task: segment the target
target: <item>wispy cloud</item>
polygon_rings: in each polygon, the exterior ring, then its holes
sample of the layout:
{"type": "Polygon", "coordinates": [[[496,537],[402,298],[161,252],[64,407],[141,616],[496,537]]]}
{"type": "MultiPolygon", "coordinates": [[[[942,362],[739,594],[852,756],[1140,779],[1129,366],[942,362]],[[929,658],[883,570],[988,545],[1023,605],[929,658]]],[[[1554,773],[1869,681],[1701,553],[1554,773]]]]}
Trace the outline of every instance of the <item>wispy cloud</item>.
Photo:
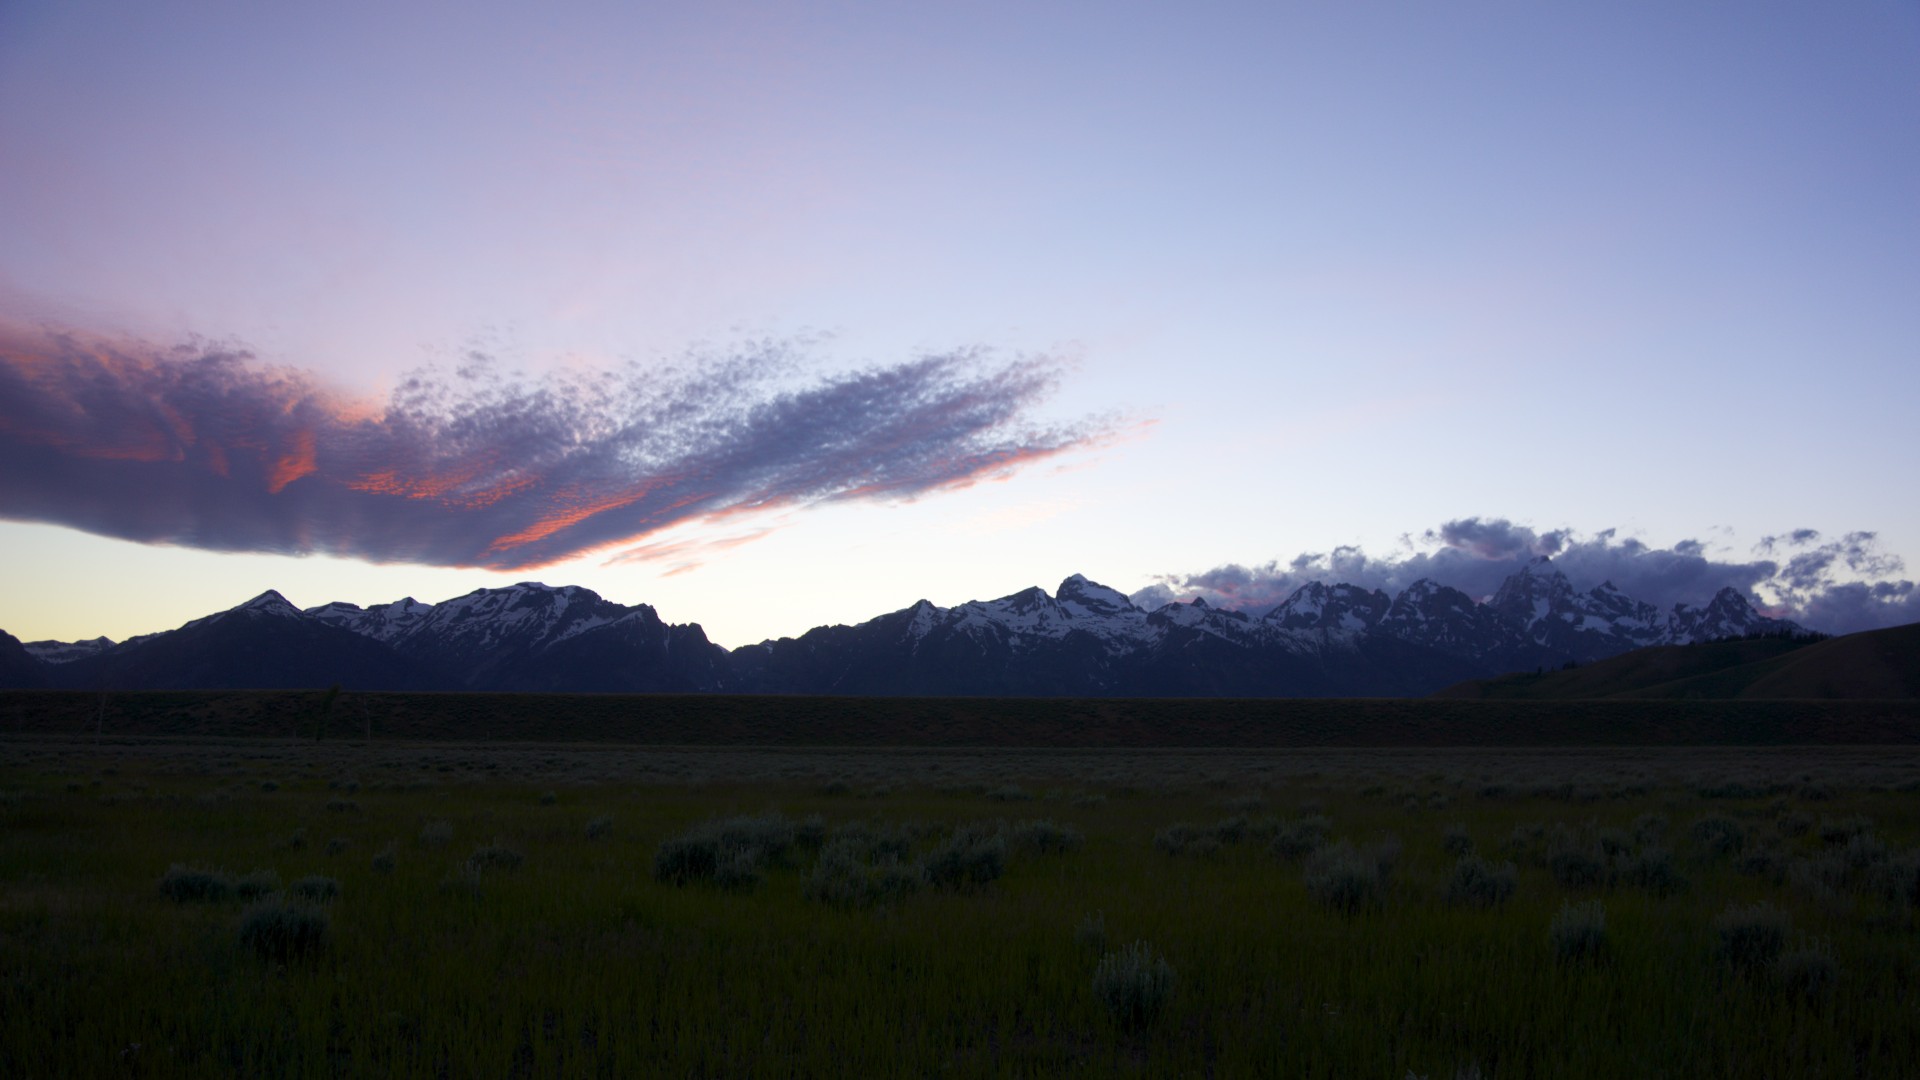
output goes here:
{"type": "Polygon", "coordinates": [[[662,367],[635,366],[530,379],[502,375],[489,357],[470,353],[456,369],[417,371],[382,401],[337,394],[307,372],[261,364],[243,350],[200,342],[169,348],[62,329],[3,326],[0,330],[0,517],[60,524],[123,539],[225,550],[334,554],[374,561],[519,569],[646,537],[677,525],[757,515],[832,500],[910,498],[1004,475],[1108,438],[1115,428],[1104,419],[1045,425],[1032,417],[1061,374],[1061,364],[1048,357],[997,358],[989,349],[963,349],[830,376],[810,375],[798,345],[768,340],[662,367]]]}
{"type": "Polygon", "coordinates": [[[1479,598],[1491,594],[1505,578],[1530,559],[1545,555],[1582,590],[1608,580],[1631,596],[1666,609],[1677,602],[1703,603],[1724,586],[1739,588],[1772,612],[1828,632],[1846,632],[1920,621],[1920,588],[1898,576],[1906,571],[1899,557],[1879,551],[1875,533],[1853,532],[1831,540],[1812,528],[1801,528],[1762,538],[1746,559],[1693,538],[1657,548],[1610,528],[1586,535],[1569,528],[1539,530],[1501,518],[1466,517],[1402,538],[1401,550],[1379,557],[1353,545],[1250,566],[1230,564],[1199,573],[1167,574],[1134,597],[1145,606],[1201,595],[1216,605],[1258,611],[1269,609],[1308,581],[1345,582],[1395,593],[1421,578],[1430,578],[1479,598]]]}

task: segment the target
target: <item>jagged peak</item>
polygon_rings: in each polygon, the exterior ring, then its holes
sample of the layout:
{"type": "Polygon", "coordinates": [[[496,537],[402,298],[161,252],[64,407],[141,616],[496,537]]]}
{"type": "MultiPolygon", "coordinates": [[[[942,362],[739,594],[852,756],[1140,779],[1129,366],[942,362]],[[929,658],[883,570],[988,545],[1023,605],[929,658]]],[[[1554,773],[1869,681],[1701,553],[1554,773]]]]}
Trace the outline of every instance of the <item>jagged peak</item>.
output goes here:
{"type": "Polygon", "coordinates": [[[289,602],[277,590],[268,589],[233,610],[266,614],[299,616],[304,614],[289,602]]]}
{"type": "Polygon", "coordinates": [[[1076,573],[1062,581],[1055,593],[1056,599],[1063,603],[1072,603],[1090,610],[1094,613],[1105,614],[1138,610],[1129,597],[1119,591],[1089,579],[1083,575],[1076,573]]]}

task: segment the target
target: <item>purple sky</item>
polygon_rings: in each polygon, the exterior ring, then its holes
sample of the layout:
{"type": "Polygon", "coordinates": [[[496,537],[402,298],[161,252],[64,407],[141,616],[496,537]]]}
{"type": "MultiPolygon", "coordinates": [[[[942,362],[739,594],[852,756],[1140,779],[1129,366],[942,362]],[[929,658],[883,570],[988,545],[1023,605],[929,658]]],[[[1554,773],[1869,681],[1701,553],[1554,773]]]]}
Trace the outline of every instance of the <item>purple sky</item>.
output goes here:
{"type": "Polygon", "coordinates": [[[1452,528],[1470,520],[1562,540],[1570,568],[1639,580],[1656,603],[1726,583],[1836,630],[1919,618],[1907,564],[1920,557],[1920,510],[1906,490],[1920,460],[1920,10],[1908,3],[1701,5],[820,5],[189,5],[11,2],[0,9],[0,563],[0,626],[27,639],[151,632],[276,586],[300,604],[445,596],[524,578],[583,584],[739,644],[932,599],[944,605],[1084,573],[1120,588],[1259,603],[1302,574],[1386,582],[1432,564],[1470,586],[1507,563],[1452,528]]]}

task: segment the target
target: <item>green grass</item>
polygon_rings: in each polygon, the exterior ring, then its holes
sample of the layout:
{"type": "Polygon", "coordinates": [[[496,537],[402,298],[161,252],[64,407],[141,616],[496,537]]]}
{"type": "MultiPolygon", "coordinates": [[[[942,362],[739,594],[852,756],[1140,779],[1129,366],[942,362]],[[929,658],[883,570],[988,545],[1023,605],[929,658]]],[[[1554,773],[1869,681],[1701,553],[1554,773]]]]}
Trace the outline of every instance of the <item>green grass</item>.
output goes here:
{"type": "Polygon", "coordinates": [[[1920,959],[1914,896],[1891,892],[1920,838],[1920,754],[1910,749],[1451,751],[764,751],[541,746],[12,741],[0,742],[0,1075],[1052,1075],[1451,1076],[1471,1064],[1490,1077],[1905,1076],[1920,1058],[1911,987],[1920,959]],[[835,829],[852,836],[908,836],[915,866],[1005,836],[1004,873],[960,888],[920,887],[868,908],[807,899],[807,875],[835,829]],[[818,814],[829,832],[759,862],[751,889],[658,878],[660,847],[713,821],[777,814],[797,828],[818,814]],[[1315,814],[1358,853],[1394,852],[1376,903],[1324,904],[1306,888],[1307,862],[1271,851],[1285,824],[1315,814]],[[1120,1019],[1094,986],[1102,957],[1139,944],[1170,973],[1157,1011],[1120,1019]],[[253,900],[161,886],[173,866],[338,885],[253,900]],[[1458,865],[1449,830],[1491,864],[1515,863],[1513,893],[1490,905],[1447,902],[1458,865]],[[1604,904],[1605,953],[1561,963],[1550,927],[1564,905],[1604,904]],[[1742,871],[1701,819],[1726,819],[1789,869],[1778,879],[1742,871]],[[1684,887],[1654,891],[1613,866],[1652,845],[1670,851],[1684,887]],[[1555,878],[1550,852],[1589,844],[1608,868],[1598,884],[1570,888],[1555,878]],[[276,906],[323,918],[323,932],[280,948],[276,906]],[[1182,821],[1213,842],[1166,853],[1153,838],[1182,821]],[[359,812],[328,811],[349,790],[359,812]],[[299,833],[347,845],[285,843],[299,833]]]}

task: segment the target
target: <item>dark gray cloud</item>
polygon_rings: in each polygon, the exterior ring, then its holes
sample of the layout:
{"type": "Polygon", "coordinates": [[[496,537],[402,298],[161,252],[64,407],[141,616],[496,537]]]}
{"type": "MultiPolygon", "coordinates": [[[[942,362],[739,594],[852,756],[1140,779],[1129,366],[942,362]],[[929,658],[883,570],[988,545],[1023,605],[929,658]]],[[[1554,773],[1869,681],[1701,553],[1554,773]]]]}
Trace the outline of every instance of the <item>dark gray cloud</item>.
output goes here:
{"type": "Polygon", "coordinates": [[[118,538],[222,550],[333,554],[376,561],[516,569],[543,564],[687,523],[838,500],[910,497],[999,475],[1105,438],[1112,426],[1098,421],[1052,427],[1031,420],[1032,408],[1054,388],[1060,366],[1048,358],[997,359],[985,350],[961,350],[833,376],[809,375],[796,346],[769,340],[679,363],[529,379],[502,375],[487,356],[470,352],[453,371],[415,372],[382,403],[340,396],[303,371],[261,365],[242,350],[199,342],[169,350],[67,331],[0,327],[0,517],[60,524],[118,538]]]}
{"type": "Polygon", "coordinates": [[[1535,556],[1546,555],[1581,590],[1609,581],[1631,596],[1666,609],[1679,602],[1702,604],[1723,586],[1737,587],[1770,613],[1792,618],[1810,627],[1838,633],[1920,621],[1920,588],[1899,577],[1906,570],[1899,557],[1878,550],[1876,534],[1856,531],[1826,542],[1818,531],[1804,528],[1761,539],[1750,561],[1714,553],[1704,541],[1687,538],[1668,547],[1654,547],[1611,528],[1587,535],[1563,528],[1543,532],[1499,518],[1473,517],[1453,520],[1403,541],[1403,550],[1381,558],[1351,545],[1251,566],[1228,565],[1197,574],[1169,574],[1134,596],[1144,606],[1203,595],[1212,604],[1257,612],[1266,610],[1309,581],[1345,582],[1395,593],[1421,578],[1431,578],[1481,599],[1492,594],[1504,579],[1535,556]]]}

